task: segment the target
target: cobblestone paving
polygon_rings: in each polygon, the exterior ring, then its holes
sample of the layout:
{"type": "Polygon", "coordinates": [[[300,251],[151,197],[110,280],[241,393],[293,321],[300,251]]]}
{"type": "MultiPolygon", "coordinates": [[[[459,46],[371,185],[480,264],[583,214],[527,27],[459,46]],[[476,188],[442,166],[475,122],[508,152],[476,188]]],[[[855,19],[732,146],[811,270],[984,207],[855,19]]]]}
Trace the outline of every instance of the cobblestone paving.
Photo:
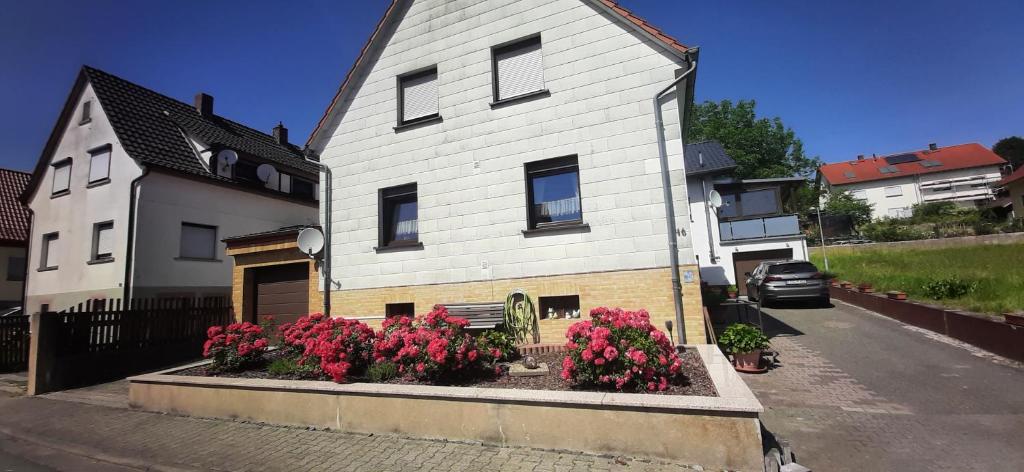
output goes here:
{"type": "Polygon", "coordinates": [[[540,472],[575,471],[690,471],[695,469],[683,465],[554,451],[411,439],[387,435],[352,434],[148,413],[97,405],[92,402],[69,401],[66,396],[59,400],[44,398],[0,399],[0,428],[101,451],[105,453],[188,470],[325,471],[532,471],[540,472]]]}
{"type": "Polygon", "coordinates": [[[1024,436],[1024,370],[1017,364],[932,333],[927,333],[842,303],[831,309],[798,309],[786,308],[765,310],[767,327],[773,348],[779,352],[777,367],[764,374],[743,376],[766,408],[761,420],[769,431],[790,441],[800,463],[817,471],[1024,471],[1024,452],[1008,439],[1024,436]]]}

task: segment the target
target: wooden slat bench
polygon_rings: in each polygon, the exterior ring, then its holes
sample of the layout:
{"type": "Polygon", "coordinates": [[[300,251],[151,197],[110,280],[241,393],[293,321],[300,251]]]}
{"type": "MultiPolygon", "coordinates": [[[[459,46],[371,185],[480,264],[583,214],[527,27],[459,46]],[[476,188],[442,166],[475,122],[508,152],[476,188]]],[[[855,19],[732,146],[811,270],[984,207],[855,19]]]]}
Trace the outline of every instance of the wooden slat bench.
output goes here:
{"type": "Polygon", "coordinates": [[[467,319],[470,322],[466,329],[493,329],[503,324],[504,320],[504,303],[496,302],[488,302],[484,303],[453,303],[444,305],[451,316],[467,319]]]}

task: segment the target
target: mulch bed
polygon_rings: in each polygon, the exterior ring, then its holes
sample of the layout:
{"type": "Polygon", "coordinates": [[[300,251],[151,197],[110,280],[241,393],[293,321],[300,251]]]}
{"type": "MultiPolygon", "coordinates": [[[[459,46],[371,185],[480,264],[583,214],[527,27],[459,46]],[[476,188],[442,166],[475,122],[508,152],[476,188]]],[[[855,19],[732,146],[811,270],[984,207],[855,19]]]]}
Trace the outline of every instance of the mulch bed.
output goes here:
{"type": "MultiPolygon", "coordinates": [[[[532,355],[539,362],[548,364],[549,373],[541,376],[513,377],[506,374],[490,378],[470,380],[449,385],[472,387],[564,391],[593,391],[593,389],[575,388],[561,378],[561,363],[566,353],[555,352],[532,355]]],[[[713,383],[698,354],[694,349],[688,349],[680,354],[683,365],[684,380],[679,385],[671,385],[666,392],[650,392],[656,394],[702,396],[718,396],[713,383]]],[[[176,375],[240,378],[297,380],[311,380],[297,375],[274,376],[268,373],[265,367],[238,372],[210,372],[206,366],[198,366],[175,372],[176,375]]],[[[426,383],[400,378],[385,382],[391,384],[411,384],[420,385],[426,383]]],[[[266,355],[266,365],[283,355],[282,351],[273,351],[266,355]]],[[[365,382],[365,379],[353,378],[354,382],[365,382]]]]}

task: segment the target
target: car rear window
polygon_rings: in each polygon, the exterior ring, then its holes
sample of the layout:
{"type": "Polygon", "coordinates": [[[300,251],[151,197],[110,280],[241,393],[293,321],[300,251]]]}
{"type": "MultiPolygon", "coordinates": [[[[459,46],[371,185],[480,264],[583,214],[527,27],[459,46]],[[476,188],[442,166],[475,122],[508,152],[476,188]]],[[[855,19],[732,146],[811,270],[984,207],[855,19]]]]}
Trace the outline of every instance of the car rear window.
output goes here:
{"type": "Polygon", "coordinates": [[[809,273],[819,272],[816,266],[808,262],[799,262],[797,263],[792,263],[773,265],[768,268],[768,273],[777,275],[782,274],[809,273]]]}

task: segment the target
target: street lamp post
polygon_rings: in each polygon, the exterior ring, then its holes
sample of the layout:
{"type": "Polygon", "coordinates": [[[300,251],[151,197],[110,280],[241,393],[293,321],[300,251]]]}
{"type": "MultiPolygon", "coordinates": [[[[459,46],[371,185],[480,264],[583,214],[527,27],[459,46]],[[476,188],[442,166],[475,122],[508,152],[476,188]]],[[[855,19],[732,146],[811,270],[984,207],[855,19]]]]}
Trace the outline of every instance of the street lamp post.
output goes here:
{"type": "Polygon", "coordinates": [[[823,255],[825,271],[829,271],[829,264],[826,249],[827,247],[823,230],[821,215],[821,209],[816,207],[815,212],[816,212],[819,225],[819,232],[821,240],[822,255],[823,255]]]}

